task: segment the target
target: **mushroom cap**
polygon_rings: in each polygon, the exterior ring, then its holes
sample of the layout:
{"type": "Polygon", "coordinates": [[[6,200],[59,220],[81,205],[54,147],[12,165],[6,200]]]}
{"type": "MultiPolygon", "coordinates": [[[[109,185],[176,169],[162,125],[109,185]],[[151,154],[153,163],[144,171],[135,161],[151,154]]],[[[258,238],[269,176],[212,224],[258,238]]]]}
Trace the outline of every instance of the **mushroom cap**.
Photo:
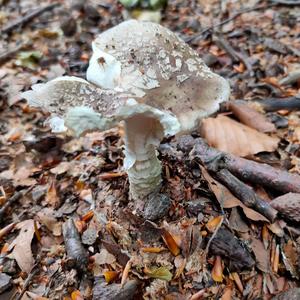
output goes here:
{"type": "MultiPolygon", "coordinates": [[[[217,111],[221,102],[228,100],[230,92],[229,84],[225,79],[211,71],[195,51],[174,33],[159,24],[134,20],[128,20],[100,34],[93,43],[93,53],[87,73],[87,80],[103,88],[111,88],[133,98],[138,102],[157,109],[171,112],[178,118],[181,125],[181,131],[188,131],[193,129],[197,126],[200,119],[217,111]]],[[[117,106],[122,105],[121,101],[117,106]]]]}
{"type": "MultiPolygon", "coordinates": [[[[47,83],[34,85],[31,90],[21,94],[31,105],[41,107],[59,117],[64,117],[66,126],[79,135],[88,130],[98,129],[103,130],[115,125],[119,121],[140,114],[158,119],[162,125],[166,136],[195,129],[200,119],[217,111],[221,102],[228,100],[230,90],[228,82],[220,76],[212,72],[199,57],[197,52],[192,49],[174,33],[158,24],[133,20],[128,20],[100,34],[92,44],[93,52],[87,72],[87,81],[80,78],[65,76],[57,78],[47,83]]],[[[56,117],[52,122],[52,127],[60,130],[65,128],[61,120],[56,117]]]]}

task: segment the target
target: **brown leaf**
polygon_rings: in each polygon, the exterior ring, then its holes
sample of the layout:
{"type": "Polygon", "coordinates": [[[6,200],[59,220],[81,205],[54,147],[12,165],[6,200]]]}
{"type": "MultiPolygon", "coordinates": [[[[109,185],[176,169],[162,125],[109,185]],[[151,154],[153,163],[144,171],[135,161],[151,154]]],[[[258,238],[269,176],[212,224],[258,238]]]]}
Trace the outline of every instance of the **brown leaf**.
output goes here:
{"type": "Polygon", "coordinates": [[[214,263],[214,265],[212,271],[212,279],[216,282],[222,282],[223,280],[223,271],[222,260],[220,256],[216,256],[214,263]]]}
{"type": "Polygon", "coordinates": [[[270,264],[269,255],[269,251],[266,250],[263,244],[260,240],[253,238],[252,237],[251,243],[251,247],[254,253],[256,260],[256,266],[263,272],[268,273],[270,270],[270,264]]]}
{"type": "Polygon", "coordinates": [[[275,150],[280,139],[273,137],[271,137],[247,126],[237,122],[225,116],[220,115],[216,118],[208,118],[202,121],[201,132],[202,136],[208,141],[209,145],[222,151],[231,153],[240,156],[245,156],[265,151],[271,152],[275,150]]]}
{"type": "Polygon", "coordinates": [[[246,104],[236,101],[230,101],[229,104],[229,108],[240,121],[242,123],[261,132],[274,132],[276,129],[274,124],[267,120],[265,116],[261,113],[246,104]]]}
{"type": "Polygon", "coordinates": [[[176,256],[180,253],[180,249],[178,245],[175,241],[175,240],[169,231],[164,228],[162,230],[162,237],[164,241],[171,253],[175,256],[176,256]]]}
{"type": "Polygon", "coordinates": [[[31,248],[31,244],[34,234],[35,230],[34,225],[34,220],[30,219],[31,220],[26,220],[22,222],[17,225],[17,228],[21,230],[19,234],[15,240],[14,240],[10,246],[10,250],[13,249],[12,254],[12,255],[16,260],[18,264],[22,271],[29,273],[31,270],[34,264],[34,260],[31,248]]]}
{"type": "Polygon", "coordinates": [[[60,198],[58,196],[56,188],[55,180],[52,180],[46,194],[45,201],[50,205],[55,208],[59,207],[60,202],[60,198]]]}

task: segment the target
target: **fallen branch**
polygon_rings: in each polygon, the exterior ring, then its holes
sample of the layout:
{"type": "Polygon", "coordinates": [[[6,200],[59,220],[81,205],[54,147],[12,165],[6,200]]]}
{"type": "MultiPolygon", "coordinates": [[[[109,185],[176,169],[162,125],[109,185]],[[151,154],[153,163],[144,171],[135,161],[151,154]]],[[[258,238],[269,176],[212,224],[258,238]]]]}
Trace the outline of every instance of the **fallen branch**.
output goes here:
{"type": "Polygon", "coordinates": [[[216,175],[221,182],[229,188],[232,193],[239,199],[248,207],[251,208],[265,216],[269,220],[273,223],[277,215],[277,211],[265,201],[258,196],[254,191],[254,190],[247,185],[241,181],[230,172],[226,168],[218,171],[216,175]]]}
{"type": "Polygon", "coordinates": [[[266,164],[256,162],[242,158],[223,152],[211,147],[201,138],[194,139],[194,147],[190,154],[192,158],[200,161],[207,169],[216,173],[220,170],[226,169],[243,181],[247,181],[252,183],[257,184],[285,193],[291,192],[300,193],[300,176],[296,174],[292,174],[284,170],[277,169],[266,164]]]}
{"type": "Polygon", "coordinates": [[[57,6],[61,4],[57,3],[53,3],[48,5],[37,9],[33,11],[28,13],[23,17],[22,17],[15,21],[9,24],[1,30],[1,33],[4,34],[8,34],[10,33],[17,28],[23,27],[26,24],[35,18],[39,16],[45,12],[51,10],[57,6]]]}

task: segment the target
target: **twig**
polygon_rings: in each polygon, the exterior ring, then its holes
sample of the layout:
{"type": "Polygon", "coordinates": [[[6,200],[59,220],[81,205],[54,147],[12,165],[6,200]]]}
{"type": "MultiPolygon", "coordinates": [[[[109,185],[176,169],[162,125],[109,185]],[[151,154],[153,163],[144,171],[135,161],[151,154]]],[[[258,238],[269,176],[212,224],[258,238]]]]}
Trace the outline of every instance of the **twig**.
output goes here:
{"type": "Polygon", "coordinates": [[[2,223],[4,215],[6,211],[13,203],[17,201],[22,197],[29,191],[27,190],[23,191],[20,191],[16,193],[6,201],[2,207],[1,206],[0,213],[0,223],[2,223]]]}
{"type": "Polygon", "coordinates": [[[19,27],[22,27],[36,17],[39,16],[45,12],[51,10],[57,6],[61,4],[57,3],[53,3],[48,5],[37,9],[33,11],[28,13],[23,17],[9,24],[1,30],[1,33],[4,34],[8,34],[12,32],[15,29],[19,27]]]}
{"type": "Polygon", "coordinates": [[[248,61],[242,54],[237,52],[228,42],[224,37],[216,36],[215,35],[214,40],[218,46],[228,53],[228,55],[232,58],[234,62],[238,62],[238,61],[242,62],[250,73],[252,73],[252,67],[250,63],[248,61]]]}
{"type": "Polygon", "coordinates": [[[277,215],[277,211],[273,208],[267,202],[262,199],[247,185],[241,181],[226,169],[219,170],[216,174],[220,181],[224,184],[230,189],[232,193],[240,199],[247,207],[251,208],[260,213],[270,220],[273,223],[277,215]]]}
{"type": "Polygon", "coordinates": [[[300,97],[294,96],[296,97],[280,98],[270,98],[262,100],[252,100],[254,101],[260,105],[266,112],[271,112],[281,110],[286,110],[290,111],[295,110],[300,110],[300,97]]]}
{"type": "Polygon", "coordinates": [[[4,63],[19,51],[28,45],[26,44],[21,44],[12,49],[8,50],[7,51],[0,54],[0,64],[4,63]]]}
{"type": "Polygon", "coordinates": [[[212,240],[214,239],[222,225],[224,220],[224,216],[222,216],[222,217],[214,232],[208,242],[205,249],[204,253],[205,257],[208,253],[212,240]]]}
{"type": "Polygon", "coordinates": [[[190,37],[188,37],[184,40],[187,42],[190,42],[200,37],[205,33],[213,29],[223,25],[233,20],[239,16],[245,13],[253,11],[267,8],[278,5],[278,3],[272,3],[265,5],[261,5],[253,6],[253,7],[241,10],[236,13],[231,17],[224,20],[218,23],[211,26],[207,27],[200,32],[190,37]]]}
{"type": "Polygon", "coordinates": [[[30,273],[26,279],[23,286],[22,290],[18,296],[16,297],[15,298],[16,294],[15,292],[10,299],[10,300],[14,299],[17,300],[21,300],[28,287],[31,282],[32,278],[35,276],[39,269],[36,267],[40,264],[37,262],[33,267],[30,273]]]}
{"type": "Polygon", "coordinates": [[[300,193],[300,176],[296,174],[292,174],[284,170],[277,169],[266,164],[260,163],[242,158],[223,152],[211,147],[201,138],[197,138],[194,142],[194,147],[190,154],[192,159],[200,161],[207,169],[216,173],[222,169],[226,169],[243,181],[249,182],[262,185],[284,193],[292,192],[296,193],[300,193]]]}

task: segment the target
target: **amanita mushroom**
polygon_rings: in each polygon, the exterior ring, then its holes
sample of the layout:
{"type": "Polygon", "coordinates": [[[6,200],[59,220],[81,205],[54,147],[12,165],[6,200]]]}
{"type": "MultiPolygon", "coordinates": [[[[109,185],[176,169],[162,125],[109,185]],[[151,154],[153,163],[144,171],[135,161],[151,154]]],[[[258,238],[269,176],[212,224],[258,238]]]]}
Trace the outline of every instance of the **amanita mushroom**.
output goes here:
{"type": "Polygon", "coordinates": [[[163,137],[193,130],[197,127],[200,119],[217,111],[220,103],[228,99],[230,91],[227,81],[210,70],[199,57],[196,51],[192,49],[174,33],[158,24],[131,20],[122,23],[100,34],[92,44],[93,52],[87,72],[87,81],[79,78],[66,76],[55,79],[45,84],[34,85],[31,91],[23,92],[23,97],[28,100],[31,105],[42,107],[56,116],[52,124],[53,129],[62,129],[66,126],[74,131],[75,135],[79,135],[89,130],[104,130],[113,126],[123,120],[125,124],[125,157],[124,166],[128,174],[130,186],[130,195],[134,200],[143,199],[159,191],[161,183],[161,164],[157,157],[157,148],[163,137]],[[61,119],[65,120],[63,125],[61,119]]]}

